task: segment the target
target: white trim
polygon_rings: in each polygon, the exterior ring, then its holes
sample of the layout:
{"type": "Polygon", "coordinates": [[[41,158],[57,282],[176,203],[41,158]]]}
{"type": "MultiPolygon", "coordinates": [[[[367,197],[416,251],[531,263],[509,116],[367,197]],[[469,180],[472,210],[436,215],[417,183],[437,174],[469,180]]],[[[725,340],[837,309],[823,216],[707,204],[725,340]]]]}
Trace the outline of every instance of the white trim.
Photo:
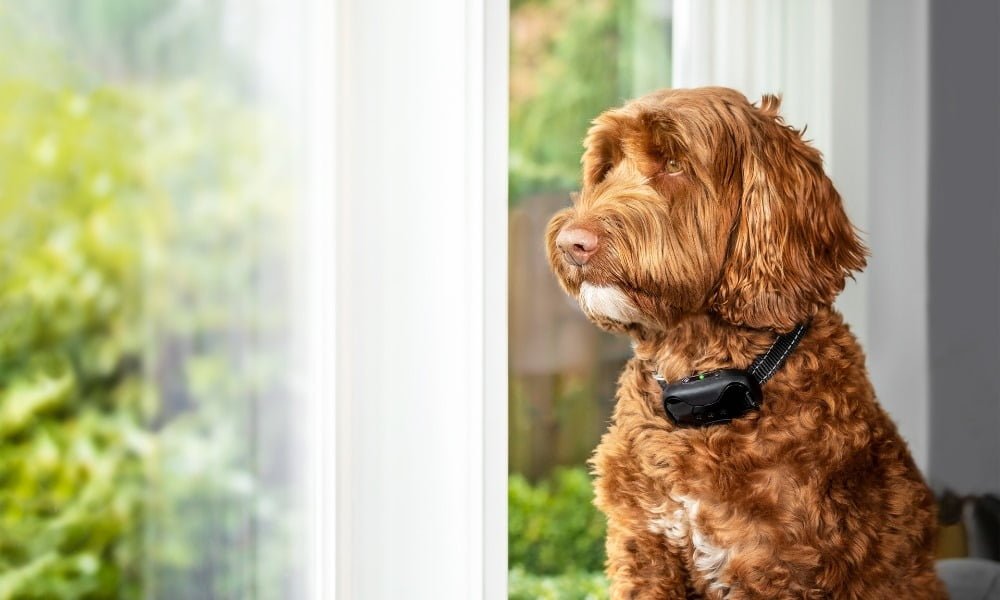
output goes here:
{"type": "Polygon", "coordinates": [[[338,382],[335,368],[337,296],[334,264],[339,259],[333,233],[337,225],[335,198],[337,157],[335,116],[337,107],[335,78],[337,17],[334,3],[306,2],[300,6],[304,38],[299,48],[304,78],[297,80],[301,86],[302,113],[292,117],[297,123],[303,145],[301,173],[305,191],[297,209],[296,235],[294,336],[295,393],[301,400],[302,413],[301,428],[304,454],[300,488],[304,494],[301,537],[305,547],[303,568],[305,597],[315,599],[335,597],[337,570],[330,567],[338,548],[337,449],[338,440],[335,392],[338,382]]]}
{"type": "MultiPolygon", "coordinates": [[[[485,449],[481,443],[486,427],[483,402],[485,387],[483,383],[485,364],[484,334],[485,274],[483,270],[485,258],[485,188],[484,174],[487,167],[483,159],[485,152],[485,35],[484,0],[467,0],[465,18],[465,137],[466,155],[469,159],[465,172],[466,195],[468,199],[465,228],[467,237],[465,275],[468,289],[466,351],[467,355],[480,359],[470,361],[467,382],[467,432],[469,447],[467,470],[471,473],[482,472],[485,458],[485,449]]],[[[484,552],[484,488],[485,478],[480,475],[480,480],[470,479],[468,487],[468,519],[466,530],[469,558],[466,597],[474,598],[483,594],[484,552]]]]}
{"type": "Polygon", "coordinates": [[[483,541],[483,600],[503,600],[507,599],[508,523],[507,493],[508,449],[508,165],[509,32],[510,10],[508,0],[485,0],[484,22],[485,35],[483,120],[485,124],[483,144],[483,249],[484,316],[483,321],[484,365],[483,380],[483,541]]]}
{"type": "Polygon", "coordinates": [[[345,0],[339,3],[336,121],[338,154],[336,255],[337,527],[336,587],[339,598],[502,598],[506,592],[506,303],[507,3],[477,0],[458,6],[446,1],[345,0]]]}

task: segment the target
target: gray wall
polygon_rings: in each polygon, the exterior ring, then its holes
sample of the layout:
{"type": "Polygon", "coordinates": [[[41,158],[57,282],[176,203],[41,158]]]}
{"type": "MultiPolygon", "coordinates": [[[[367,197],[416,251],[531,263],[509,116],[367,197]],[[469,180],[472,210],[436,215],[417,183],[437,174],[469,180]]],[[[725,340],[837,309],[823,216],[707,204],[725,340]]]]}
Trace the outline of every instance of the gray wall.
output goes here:
{"type": "MultiPolygon", "coordinates": [[[[1000,491],[1000,280],[1000,70],[1000,3],[993,1],[958,1],[930,0],[930,113],[928,262],[930,378],[930,480],[937,487],[947,486],[961,492],[1000,491]]],[[[903,97],[897,100],[903,107],[910,99],[903,97]]]]}

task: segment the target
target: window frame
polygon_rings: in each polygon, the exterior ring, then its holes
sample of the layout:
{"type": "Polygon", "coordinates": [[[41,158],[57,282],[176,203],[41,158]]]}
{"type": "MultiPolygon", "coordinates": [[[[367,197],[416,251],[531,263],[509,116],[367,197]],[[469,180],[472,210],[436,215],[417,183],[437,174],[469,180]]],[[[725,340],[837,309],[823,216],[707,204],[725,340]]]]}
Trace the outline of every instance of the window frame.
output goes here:
{"type": "Polygon", "coordinates": [[[461,5],[438,0],[428,2],[345,0],[335,3],[308,2],[304,15],[308,22],[305,67],[310,87],[305,109],[309,126],[308,197],[301,220],[303,381],[305,386],[307,597],[506,598],[507,569],[507,96],[509,7],[506,1],[472,0],[461,5]],[[412,157],[414,163],[429,164],[428,154],[440,161],[440,172],[428,173],[393,158],[412,157]],[[440,228],[426,234],[409,230],[435,222],[420,206],[440,211],[440,228]],[[439,305],[428,302],[429,292],[400,283],[443,287],[439,305]],[[382,170],[360,156],[385,158],[395,167],[382,170]],[[414,241],[439,254],[419,258],[414,241]],[[403,186],[381,177],[410,179],[403,186]]]}

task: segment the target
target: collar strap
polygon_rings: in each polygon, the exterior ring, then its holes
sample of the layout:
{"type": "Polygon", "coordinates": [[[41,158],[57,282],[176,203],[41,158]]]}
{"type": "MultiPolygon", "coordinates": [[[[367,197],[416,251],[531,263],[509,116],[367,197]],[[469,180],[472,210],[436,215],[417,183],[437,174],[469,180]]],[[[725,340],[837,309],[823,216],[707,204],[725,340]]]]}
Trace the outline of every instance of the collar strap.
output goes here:
{"type": "Polygon", "coordinates": [[[667,382],[662,376],[654,372],[653,376],[661,386],[664,409],[675,425],[699,427],[728,422],[760,407],[763,399],[761,386],[777,372],[802,339],[809,326],[807,322],[799,325],[792,331],[778,336],[767,351],[755,359],[748,369],[724,369],[692,375],[674,383],[667,382]]]}
{"type": "Polygon", "coordinates": [[[767,351],[756,359],[747,370],[761,386],[774,375],[801,340],[810,323],[806,322],[798,325],[793,331],[778,336],[767,351]]]}

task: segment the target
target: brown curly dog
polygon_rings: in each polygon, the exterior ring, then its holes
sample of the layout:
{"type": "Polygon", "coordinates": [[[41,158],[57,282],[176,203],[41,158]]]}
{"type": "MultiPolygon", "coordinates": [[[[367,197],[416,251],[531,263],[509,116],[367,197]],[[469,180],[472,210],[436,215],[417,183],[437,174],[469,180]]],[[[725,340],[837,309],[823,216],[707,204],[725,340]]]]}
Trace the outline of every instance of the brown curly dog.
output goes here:
{"type": "Polygon", "coordinates": [[[778,116],[779,99],[766,95],[757,107],[733,89],[662,90],[603,113],[595,120],[585,140],[582,192],[549,223],[546,240],[549,262],[563,287],[599,327],[630,335],[636,353],[621,375],[613,419],[593,458],[597,504],[608,517],[607,572],[615,599],[747,598],[916,599],[947,597],[933,569],[934,500],[891,420],[875,400],[861,348],[832,303],[850,274],[865,267],[865,251],[815,150],[778,116]],[[729,422],[703,427],[677,426],[667,417],[654,371],[670,381],[719,368],[745,369],[782,334],[807,321],[808,331],[783,365],[763,387],[763,406],[729,422]]]}

